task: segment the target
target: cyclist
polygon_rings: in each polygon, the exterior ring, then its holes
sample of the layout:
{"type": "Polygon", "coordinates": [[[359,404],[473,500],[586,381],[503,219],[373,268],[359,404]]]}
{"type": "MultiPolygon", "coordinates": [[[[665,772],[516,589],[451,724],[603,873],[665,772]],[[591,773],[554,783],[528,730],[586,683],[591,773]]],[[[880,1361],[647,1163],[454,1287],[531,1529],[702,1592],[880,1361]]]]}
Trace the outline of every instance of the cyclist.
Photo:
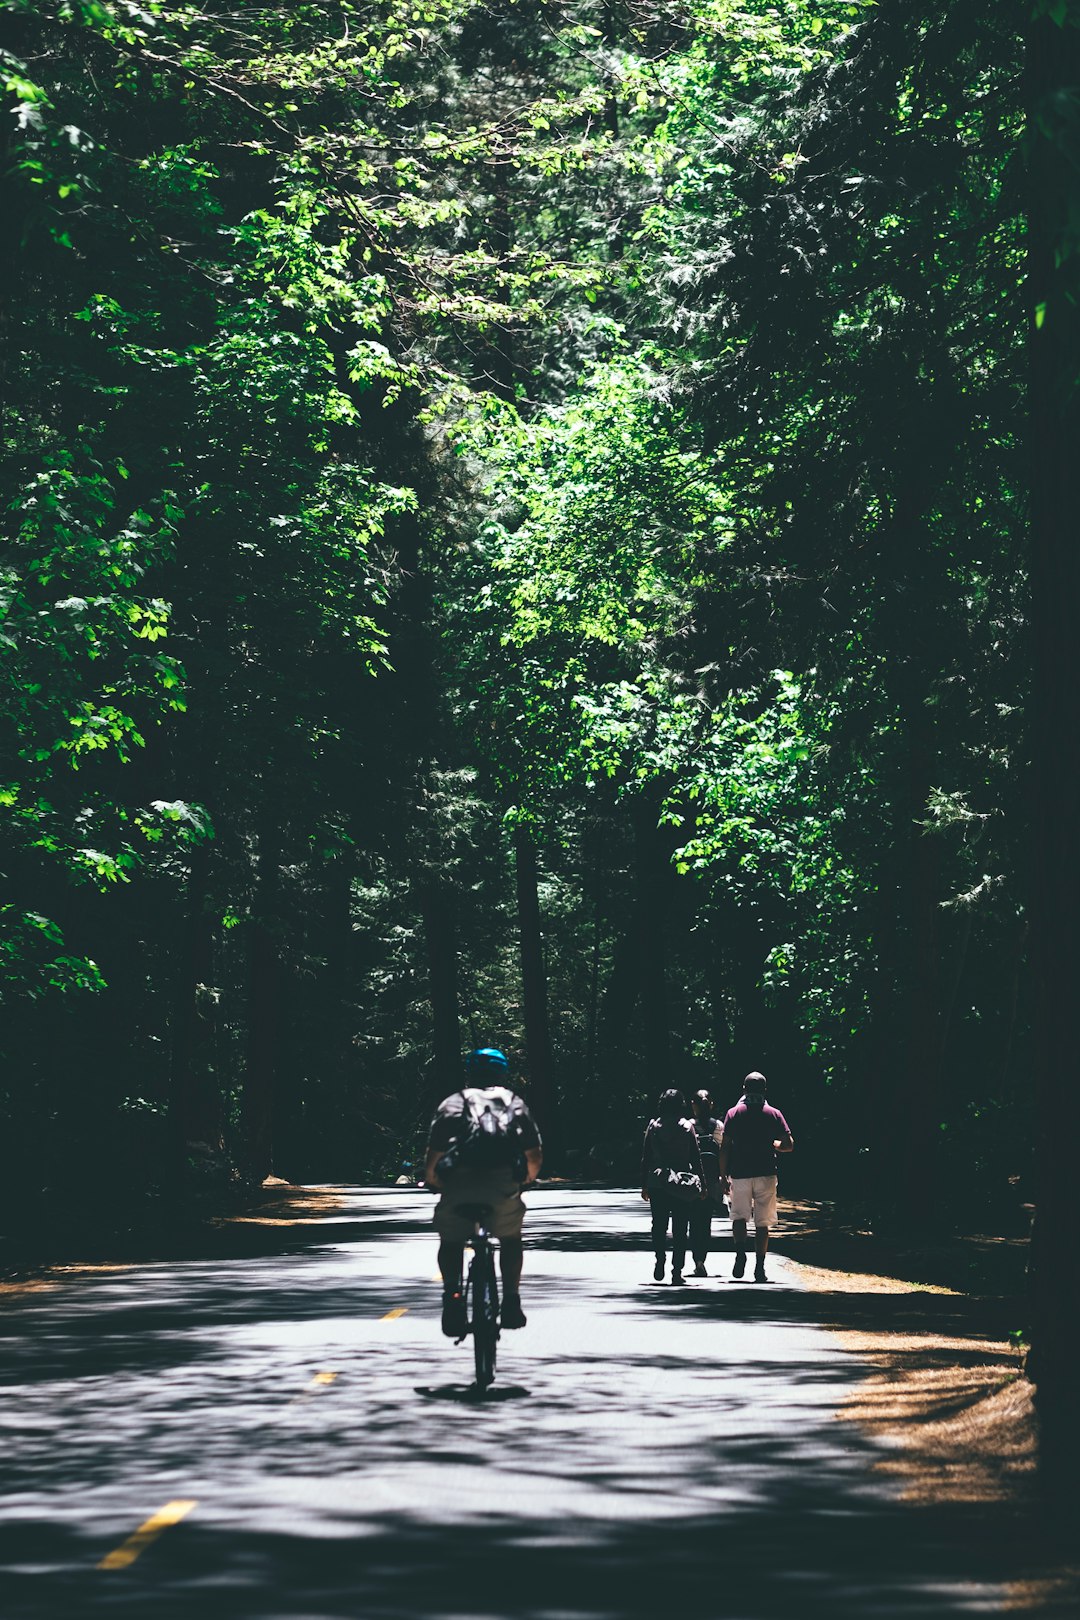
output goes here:
{"type": "Polygon", "coordinates": [[[487,1204],[493,1209],[488,1230],[499,1239],[503,1294],[501,1326],[508,1329],[525,1327],[526,1321],[520,1302],[520,1280],[523,1260],[522,1225],[525,1210],[520,1187],[536,1180],[542,1164],[542,1145],[538,1129],[523,1099],[510,1087],[508,1058],[497,1048],[481,1048],[468,1053],[465,1065],[468,1085],[439,1104],[430,1129],[424,1180],[442,1195],[432,1218],[440,1239],[438,1261],[443,1283],[442,1331],[449,1337],[463,1338],[467,1324],[462,1278],[465,1245],[473,1230],[473,1221],[457,1212],[460,1204],[487,1204]]]}

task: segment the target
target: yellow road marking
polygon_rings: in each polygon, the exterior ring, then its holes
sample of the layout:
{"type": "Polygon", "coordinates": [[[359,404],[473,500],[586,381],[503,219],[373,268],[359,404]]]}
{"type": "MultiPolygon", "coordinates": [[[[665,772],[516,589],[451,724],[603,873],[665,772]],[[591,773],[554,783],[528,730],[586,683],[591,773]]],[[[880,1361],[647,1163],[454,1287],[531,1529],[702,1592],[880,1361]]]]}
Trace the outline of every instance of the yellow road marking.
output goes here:
{"type": "Polygon", "coordinates": [[[408,1308],[400,1307],[391,1310],[380,1319],[383,1321],[388,1321],[397,1319],[407,1314],[408,1308]]]}
{"type": "Polygon", "coordinates": [[[302,1404],[309,1400],[311,1395],[316,1388],[330,1385],[337,1377],[339,1373],[335,1370],[317,1372],[312,1378],[309,1384],[303,1391],[286,1403],[286,1406],[297,1404],[302,1404]]]}
{"type": "Polygon", "coordinates": [[[177,1499],[167,1504],[138,1528],[123,1544],[105,1556],[96,1567],[100,1569],[118,1569],[127,1567],[134,1562],[144,1549],[159,1537],[164,1530],[180,1522],[197,1506],[197,1500],[177,1499]]]}

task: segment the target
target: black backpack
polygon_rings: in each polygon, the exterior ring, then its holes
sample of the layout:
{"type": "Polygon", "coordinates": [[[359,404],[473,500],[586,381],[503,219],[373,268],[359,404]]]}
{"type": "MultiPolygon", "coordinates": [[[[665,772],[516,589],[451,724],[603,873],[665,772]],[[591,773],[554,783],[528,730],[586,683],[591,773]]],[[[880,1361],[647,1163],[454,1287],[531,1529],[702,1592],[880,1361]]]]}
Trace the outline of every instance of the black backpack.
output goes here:
{"type": "Polygon", "coordinates": [[[450,1147],[440,1160],[439,1173],[441,1179],[458,1168],[479,1169],[509,1168],[516,1179],[522,1179],[525,1172],[525,1158],[523,1147],[525,1105],[517,1098],[499,1095],[496,1091],[469,1087],[462,1090],[465,1107],[459,1118],[459,1128],[450,1147]]]}
{"type": "Polygon", "coordinates": [[[714,1134],[719,1123],[718,1119],[710,1117],[706,1122],[693,1121],[699,1150],[703,1163],[707,1159],[712,1161],[712,1167],[719,1176],[720,1147],[716,1140],[714,1134]]]}

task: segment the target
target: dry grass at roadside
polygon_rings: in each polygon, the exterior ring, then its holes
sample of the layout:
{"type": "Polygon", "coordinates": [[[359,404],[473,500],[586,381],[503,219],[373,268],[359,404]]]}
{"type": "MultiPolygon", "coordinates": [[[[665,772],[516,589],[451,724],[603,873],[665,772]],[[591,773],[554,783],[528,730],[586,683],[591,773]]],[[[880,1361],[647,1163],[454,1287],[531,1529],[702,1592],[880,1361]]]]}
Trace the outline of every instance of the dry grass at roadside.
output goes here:
{"type": "MultiPolygon", "coordinates": [[[[1007,1341],[992,1337],[950,1335],[932,1331],[912,1331],[909,1318],[902,1330],[833,1328],[838,1343],[873,1369],[837,1414],[840,1420],[855,1423],[889,1447],[878,1468],[898,1483],[903,1500],[922,1507],[993,1508],[1031,1521],[1035,1532],[1039,1519],[1036,1485],[1036,1424],[1032,1387],[1023,1377],[1017,1350],[1007,1341]]],[[[1005,1602],[1008,1611],[1033,1613],[1050,1620],[1080,1614],[1080,1566],[1064,1561],[1032,1578],[1012,1583],[1005,1602]]],[[[837,1270],[790,1261],[793,1270],[807,1287],[828,1294],[958,1294],[955,1290],[878,1275],[837,1270]]]]}
{"type": "Polygon", "coordinates": [[[304,1226],[333,1215],[347,1206],[338,1189],[325,1186],[295,1186],[274,1178],[263,1185],[257,1202],[235,1215],[225,1217],[221,1224],[239,1226],[304,1226]]]}

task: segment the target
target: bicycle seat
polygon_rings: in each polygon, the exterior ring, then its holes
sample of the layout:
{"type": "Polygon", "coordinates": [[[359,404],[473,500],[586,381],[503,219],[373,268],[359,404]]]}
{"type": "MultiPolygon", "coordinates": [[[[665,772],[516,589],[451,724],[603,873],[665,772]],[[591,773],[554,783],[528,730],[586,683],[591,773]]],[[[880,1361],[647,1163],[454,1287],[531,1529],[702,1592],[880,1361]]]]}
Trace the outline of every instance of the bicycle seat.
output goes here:
{"type": "Polygon", "coordinates": [[[493,1206],[485,1203],[462,1203],[454,1206],[455,1212],[468,1219],[483,1223],[487,1221],[493,1214],[493,1206]]]}

